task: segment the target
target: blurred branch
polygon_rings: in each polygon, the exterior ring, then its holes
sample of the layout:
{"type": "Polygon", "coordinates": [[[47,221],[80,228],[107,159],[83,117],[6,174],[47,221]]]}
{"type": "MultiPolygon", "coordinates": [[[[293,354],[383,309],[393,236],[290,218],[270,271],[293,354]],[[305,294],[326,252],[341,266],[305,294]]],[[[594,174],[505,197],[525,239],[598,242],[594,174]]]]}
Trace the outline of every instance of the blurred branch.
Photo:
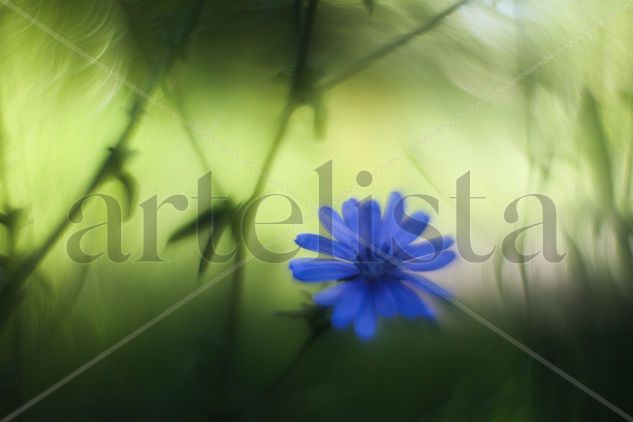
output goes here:
{"type": "Polygon", "coordinates": [[[319,89],[329,89],[349,79],[364,70],[375,62],[392,53],[418,36],[429,32],[462,6],[468,3],[471,0],[461,0],[436,15],[430,20],[386,44],[362,58],[355,61],[348,69],[344,70],[339,74],[317,85],[319,89]]]}
{"type": "Polygon", "coordinates": [[[283,383],[294,371],[299,365],[307,353],[322,335],[329,330],[330,325],[324,325],[316,329],[312,330],[309,336],[304,341],[287,364],[267,386],[263,392],[253,400],[252,405],[266,399],[278,389],[283,383]]]}
{"type": "MultiPolygon", "coordinates": [[[[623,192],[623,207],[627,215],[627,219],[631,222],[631,206],[630,201],[632,176],[633,158],[633,134],[631,134],[632,139],[628,143],[628,150],[625,157],[623,176],[624,185],[623,192]]],[[[629,106],[629,115],[631,116],[631,120],[633,123],[633,96],[627,96],[627,102],[629,106]]],[[[633,125],[631,129],[633,132],[633,125]]]]}
{"type": "MultiPolygon", "coordinates": [[[[147,46],[137,28],[126,0],[115,0],[125,20],[129,34],[135,43],[145,62],[148,67],[155,70],[157,66],[149,53],[147,46]]],[[[181,125],[186,135],[186,137],[201,167],[204,172],[211,170],[211,166],[204,153],[194,132],[191,127],[182,120],[181,125]]],[[[184,105],[180,96],[168,88],[163,79],[161,87],[162,91],[175,108],[176,113],[186,120],[190,120],[186,117],[184,105]]],[[[212,180],[217,190],[222,191],[218,185],[217,177],[212,180]]]]}
{"type": "MultiPolygon", "coordinates": [[[[246,204],[257,198],[264,188],[266,180],[285,136],[289,121],[295,109],[303,103],[310,89],[308,58],[317,10],[318,0],[309,0],[302,25],[302,30],[297,53],[297,57],[286,103],[280,114],[278,124],[269,150],[261,169],[260,175],[246,204]]],[[[236,343],[238,335],[240,314],[239,310],[243,288],[243,270],[239,270],[234,276],[231,286],[227,325],[227,344],[223,361],[223,382],[228,379],[235,354],[236,343]]],[[[242,240],[237,242],[237,249],[236,262],[241,262],[246,252],[245,245],[243,240],[248,237],[251,225],[240,220],[242,211],[239,211],[232,225],[233,233],[243,233],[242,240]]]]}
{"type": "MultiPolygon", "coordinates": [[[[0,291],[9,279],[9,267],[14,254],[14,238],[19,219],[20,211],[11,206],[7,173],[7,161],[6,134],[4,122],[4,115],[1,101],[0,103],[0,189],[2,193],[0,208],[0,227],[3,226],[6,234],[0,232],[0,239],[6,239],[6,250],[0,250],[0,291]]],[[[1,330],[1,321],[0,323],[0,332],[1,330]]]]}
{"type": "MultiPolygon", "coordinates": [[[[7,167],[5,130],[4,120],[3,115],[2,103],[0,102],[0,184],[1,184],[0,188],[2,191],[2,202],[3,210],[7,211],[10,206],[10,202],[8,188],[7,167]]],[[[0,100],[1,102],[1,94],[0,96],[0,100]]]]}
{"type": "MultiPolygon", "coordinates": [[[[533,144],[534,138],[532,128],[533,121],[532,116],[532,110],[536,87],[536,81],[533,73],[525,76],[519,82],[523,110],[524,144],[528,166],[528,172],[526,192],[531,192],[532,176],[534,169],[546,179],[546,173],[540,165],[540,161],[536,155],[537,151],[542,150],[545,146],[533,144]]],[[[526,37],[527,32],[522,19],[516,19],[517,71],[519,74],[525,69],[529,69],[529,63],[526,63],[525,56],[529,49],[529,43],[526,37]]],[[[526,262],[518,262],[518,269],[524,296],[526,324],[532,323],[530,312],[531,306],[531,288],[526,266],[526,262]]],[[[520,236],[518,240],[518,248],[522,251],[526,243],[526,236],[520,236]]],[[[519,0],[514,0],[512,5],[517,16],[519,15],[519,0]]],[[[524,227],[528,218],[528,213],[524,212],[521,218],[521,227],[524,227]]]]}
{"type": "Polygon", "coordinates": [[[294,111],[297,107],[305,102],[311,90],[311,84],[309,68],[307,63],[317,10],[318,0],[310,0],[306,12],[302,27],[303,29],[300,40],[295,67],[293,72],[287,101],[279,117],[279,121],[269,150],[262,166],[261,174],[256,183],[250,198],[252,200],[260,194],[266,181],[265,179],[273,164],[283,139],[284,139],[287,127],[294,111]]]}
{"type": "MultiPolygon", "coordinates": [[[[204,152],[200,146],[195,134],[190,126],[184,123],[180,124],[186,133],[186,137],[201,167],[204,172],[211,170],[211,166],[204,154],[204,152]]],[[[186,116],[182,99],[180,95],[168,90],[164,85],[162,91],[168,96],[175,107],[177,113],[185,119],[189,120],[186,116]]],[[[218,189],[217,182],[217,177],[212,179],[218,189]]]]}
{"type": "Polygon", "coordinates": [[[585,144],[588,161],[594,171],[595,181],[599,184],[600,190],[604,196],[604,203],[600,204],[602,206],[608,206],[611,211],[615,211],[615,194],[613,184],[612,164],[609,152],[609,144],[600,112],[598,103],[592,92],[587,88],[582,99],[581,108],[581,121],[582,127],[581,134],[585,144]]]}
{"type": "Polygon", "coordinates": [[[586,89],[582,100],[580,117],[581,129],[580,134],[586,150],[587,159],[592,169],[598,189],[602,196],[596,205],[599,210],[599,226],[603,226],[607,222],[612,222],[619,248],[622,267],[629,281],[633,276],[633,246],[630,240],[633,228],[625,211],[618,208],[616,201],[616,194],[613,181],[614,175],[612,158],[610,154],[610,143],[605,129],[605,125],[601,113],[600,104],[590,90],[586,89]]]}
{"type": "Polygon", "coordinates": [[[0,250],[0,290],[5,279],[6,273],[5,265],[9,262],[13,254],[15,232],[19,221],[20,214],[20,210],[13,208],[11,204],[8,179],[7,174],[7,157],[6,134],[2,104],[0,101],[0,189],[2,193],[0,208],[0,225],[6,228],[7,247],[5,256],[0,250]]]}
{"type": "MultiPolygon", "coordinates": [[[[127,123],[107,156],[98,167],[90,181],[82,191],[80,198],[84,198],[92,193],[106,180],[116,172],[115,177],[120,177],[123,166],[129,155],[127,146],[139,124],[144,113],[144,108],[149,97],[137,95],[132,105],[127,123]]],[[[157,67],[152,73],[144,91],[151,94],[171,69],[185,47],[191,33],[196,25],[204,0],[195,0],[187,10],[183,10],[183,20],[178,28],[168,41],[161,66],[157,67]]],[[[75,206],[60,221],[37,249],[28,256],[25,260],[18,264],[16,270],[10,275],[10,282],[5,285],[1,293],[5,296],[16,290],[36,269],[64,232],[70,222],[81,210],[81,206],[75,206]]]]}

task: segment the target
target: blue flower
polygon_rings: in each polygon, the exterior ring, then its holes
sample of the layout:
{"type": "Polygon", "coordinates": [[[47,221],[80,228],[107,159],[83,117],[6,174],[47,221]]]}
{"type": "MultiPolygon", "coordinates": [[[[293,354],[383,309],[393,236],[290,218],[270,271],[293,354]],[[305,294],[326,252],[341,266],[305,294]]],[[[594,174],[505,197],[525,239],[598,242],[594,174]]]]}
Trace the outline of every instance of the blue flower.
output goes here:
{"type": "Polygon", "coordinates": [[[358,337],[367,340],[375,336],[378,315],[389,318],[398,314],[407,318],[423,317],[435,320],[434,312],[422,298],[421,294],[449,298],[451,294],[419,273],[437,270],[446,266],[455,259],[456,254],[448,248],[454,243],[451,237],[437,237],[430,240],[418,239],[428,227],[430,216],[422,211],[407,216],[404,212],[404,202],[401,194],[394,192],[390,196],[383,216],[379,204],[373,200],[358,201],[352,198],[342,205],[342,216],[329,207],[322,207],[319,214],[321,223],[330,234],[331,238],[313,234],[300,234],[295,241],[301,248],[329,256],[329,258],[299,258],[291,261],[289,267],[296,279],[303,282],[321,282],[337,280],[336,284],[316,294],[313,299],[316,304],[333,308],[331,319],[334,327],[343,328],[352,323],[358,337]]]}

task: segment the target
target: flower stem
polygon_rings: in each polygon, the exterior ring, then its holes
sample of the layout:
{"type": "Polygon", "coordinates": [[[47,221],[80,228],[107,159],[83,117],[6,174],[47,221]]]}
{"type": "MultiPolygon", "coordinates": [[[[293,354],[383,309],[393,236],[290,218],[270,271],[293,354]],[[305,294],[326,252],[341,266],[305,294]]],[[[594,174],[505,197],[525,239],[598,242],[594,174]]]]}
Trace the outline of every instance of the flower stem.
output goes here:
{"type": "Polygon", "coordinates": [[[307,78],[307,63],[316,15],[318,0],[310,0],[307,8],[294,71],[286,103],[279,117],[279,122],[276,130],[269,150],[262,166],[260,175],[250,196],[249,201],[255,199],[262,191],[265,185],[266,178],[278,154],[280,147],[285,136],[288,125],[294,111],[300,103],[298,96],[308,83],[307,78]]]}
{"type": "Polygon", "coordinates": [[[238,242],[236,246],[237,250],[235,260],[236,266],[231,283],[229,295],[229,307],[227,312],[226,333],[226,346],[224,350],[223,357],[220,361],[222,363],[220,379],[222,385],[226,385],[231,375],[233,364],[236,359],[237,344],[239,331],[241,308],[241,298],[243,290],[243,282],[244,267],[240,264],[244,257],[245,253],[245,249],[242,242],[238,242]]]}
{"type": "Polygon", "coordinates": [[[285,135],[293,110],[293,106],[289,103],[285,107],[281,114],[273,141],[262,166],[260,174],[256,182],[253,190],[247,202],[247,203],[257,198],[262,192],[265,186],[267,176],[274,163],[285,135]]]}
{"type": "Polygon", "coordinates": [[[314,330],[304,341],[296,352],[286,365],[266,387],[266,388],[255,397],[251,401],[247,406],[253,406],[266,399],[278,389],[295,370],[312,347],[323,334],[328,331],[331,325],[325,325],[314,330]]]}
{"type": "MultiPolygon", "coordinates": [[[[288,125],[294,111],[299,103],[298,94],[305,86],[308,55],[310,47],[316,14],[318,0],[310,0],[307,8],[296,61],[295,68],[286,103],[280,114],[277,127],[274,134],[271,146],[263,162],[260,174],[248,199],[245,203],[249,203],[256,199],[263,191],[269,172],[273,165],[285,137],[288,125]]],[[[231,286],[227,319],[227,342],[225,359],[223,360],[225,381],[229,379],[230,365],[234,360],[239,329],[240,306],[243,289],[243,278],[244,272],[242,266],[238,265],[231,286]]],[[[246,251],[244,241],[251,234],[252,224],[233,224],[237,231],[235,236],[237,243],[236,263],[240,263],[243,259],[246,251]],[[243,233],[242,240],[238,237],[243,233]]]]}

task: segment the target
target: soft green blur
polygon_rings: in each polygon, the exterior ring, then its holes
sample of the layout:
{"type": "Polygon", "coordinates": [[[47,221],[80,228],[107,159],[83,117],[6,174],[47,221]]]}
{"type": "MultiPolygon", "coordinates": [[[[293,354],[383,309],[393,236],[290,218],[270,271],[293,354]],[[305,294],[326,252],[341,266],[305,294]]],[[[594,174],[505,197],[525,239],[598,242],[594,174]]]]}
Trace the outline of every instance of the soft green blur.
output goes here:
{"type": "MultiPolygon", "coordinates": [[[[484,254],[496,248],[492,258],[482,263],[459,262],[432,277],[464,303],[629,412],[633,398],[632,382],[616,380],[632,374],[630,333],[632,249],[633,59],[633,10],[612,14],[628,1],[479,1],[461,7],[434,28],[395,48],[342,83],[317,93],[320,107],[302,106],[292,115],[263,191],[287,195],[301,206],[303,225],[259,225],[256,234],[275,251],[293,251],[295,234],[318,231],[319,178],[315,169],[332,160],[335,207],[350,196],[384,199],[392,190],[436,196],[441,207],[434,224],[445,234],[456,233],[456,180],[470,171],[472,201],[471,227],[474,251],[484,254]],[[519,223],[506,223],[503,213],[510,202],[529,193],[547,194],[557,206],[558,251],[568,254],[561,263],[547,263],[541,254],[526,264],[512,264],[501,257],[501,242],[511,231],[542,221],[541,209],[535,199],[521,201],[519,223]],[[372,185],[359,188],[355,175],[364,169],[374,174],[372,185]],[[406,158],[400,155],[415,143],[417,147],[406,158]]],[[[286,99],[299,36],[294,19],[293,0],[208,0],[186,47],[152,94],[157,104],[148,103],[127,146],[134,153],[124,166],[137,182],[133,215],[122,226],[123,252],[132,254],[126,263],[113,263],[104,256],[89,265],[73,263],[65,249],[71,233],[106,220],[103,203],[94,198],[83,207],[83,222],[71,224],[13,298],[0,337],[0,417],[12,410],[205,283],[215,283],[194,300],[24,414],[25,420],[211,419],[226,400],[237,403],[261,390],[284,366],[309,332],[302,322],[274,316],[275,311],[297,309],[317,287],[293,282],[286,263],[270,264],[253,258],[245,265],[234,373],[226,384],[220,383],[231,277],[222,275],[233,263],[211,264],[202,277],[196,276],[200,254],[195,236],[168,245],[171,234],[196,216],[197,180],[211,170],[216,193],[240,202],[249,198],[273,141],[286,99]],[[157,194],[159,202],[176,193],[191,199],[185,212],[166,205],[159,211],[158,244],[163,262],[138,262],[143,253],[143,216],[139,204],[157,194]]],[[[168,42],[164,34],[188,1],[119,1],[15,0],[14,4],[100,63],[95,65],[0,3],[1,208],[21,210],[13,232],[16,243],[6,267],[35,251],[54,227],[63,220],[129,121],[131,106],[139,97],[129,84],[146,91],[152,74],[151,61],[159,61],[168,42]]],[[[242,420],[349,420],[613,420],[612,413],[449,304],[436,302],[439,323],[383,321],[376,341],[365,345],[349,331],[327,333],[309,352],[272,398],[240,413],[242,420]]],[[[367,54],[434,17],[451,1],[320,1],[309,58],[309,70],[322,80],[344,73],[367,54]],[[374,3],[372,14],[363,4],[374,3]]],[[[283,221],[291,212],[287,200],[276,198],[265,201],[256,220],[263,222],[283,221]]],[[[83,248],[97,254],[105,249],[105,232],[98,228],[84,238],[83,248]]],[[[542,242],[539,225],[520,239],[524,251],[540,252],[542,242]]],[[[110,177],[96,189],[125,201],[122,185],[110,177]]],[[[225,232],[219,251],[228,252],[235,245],[225,232]]],[[[4,230],[0,252],[7,253],[9,233],[4,230]]],[[[420,201],[412,206],[434,211],[420,201]]]]}

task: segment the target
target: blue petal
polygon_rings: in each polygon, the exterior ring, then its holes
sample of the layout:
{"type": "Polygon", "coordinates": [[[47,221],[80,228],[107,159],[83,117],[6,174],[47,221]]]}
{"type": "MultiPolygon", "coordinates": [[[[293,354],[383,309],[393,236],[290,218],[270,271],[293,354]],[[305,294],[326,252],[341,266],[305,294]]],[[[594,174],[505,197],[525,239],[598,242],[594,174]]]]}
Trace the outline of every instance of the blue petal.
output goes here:
{"type": "Polygon", "coordinates": [[[332,313],[332,323],[335,328],[343,328],[346,326],[356,317],[367,294],[367,284],[362,281],[354,281],[348,283],[352,286],[348,289],[347,289],[344,295],[341,295],[339,300],[335,303],[333,312],[332,313]]]}
{"type": "Polygon", "coordinates": [[[378,245],[381,228],[381,221],[380,206],[376,200],[368,200],[361,203],[359,218],[359,237],[363,243],[361,246],[365,248],[369,248],[373,245],[378,245]]]}
{"type": "Polygon", "coordinates": [[[367,295],[361,307],[354,320],[354,327],[356,335],[363,340],[370,340],[375,336],[377,321],[376,314],[370,295],[367,295]]]}
{"type": "Polygon", "coordinates": [[[451,263],[456,257],[456,252],[449,250],[444,250],[435,256],[431,256],[426,259],[422,259],[409,261],[404,263],[404,266],[413,271],[418,271],[422,272],[429,271],[433,271],[444,267],[451,263]]]}
{"type": "Polygon", "coordinates": [[[319,211],[320,220],[325,229],[331,234],[333,238],[342,242],[351,247],[355,246],[357,234],[353,232],[350,229],[336,211],[329,207],[322,207],[319,211]]]}
{"type": "Polygon", "coordinates": [[[333,306],[351,289],[353,290],[353,282],[341,282],[324,290],[317,293],[313,296],[313,301],[317,304],[323,306],[333,306]]]}
{"type": "Polygon", "coordinates": [[[290,262],[289,267],[293,274],[294,278],[301,281],[312,282],[335,280],[356,276],[359,272],[358,268],[352,263],[342,261],[325,259],[301,258],[297,258],[290,262]]]}
{"type": "Polygon", "coordinates": [[[324,254],[347,260],[351,260],[355,258],[355,255],[349,247],[342,243],[325,237],[314,234],[299,234],[296,239],[295,242],[302,248],[324,254]]]}
{"type": "Polygon", "coordinates": [[[394,229],[394,241],[401,249],[407,246],[419,237],[424,231],[428,225],[431,216],[424,212],[417,212],[400,221],[394,229]]]}
{"type": "Polygon", "coordinates": [[[381,315],[385,317],[390,317],[394,316],[397,312],[397,304],[391,292],[384,282],[381,281],[374,284],[373,289],[373,300],[374,306],[377,312],[381,315]]]}
{"type": "Polygon", "coordinates": [[[451,298],[453,296],[452,293],[446,290],[435,283],[417,274],[413,274],[408,272],[400,272],[394,275],[399,279],[409,282],[415,287],[427,293],[441,297],[447,299],[451,298]]]}
{"type": "Polygon", "coordinates": [[[408,287],[398,282],[387,283],[388,288],[390,289],[397,304],[399,313],[406,318],[411,318],[424,317],[434,319],[435,317],[433,312],[424,302],[421,297],[408,287]]]}
{"type": "Polygon", "coordinates": [[[355,236],[351,241],[352,242],[351,246],[352,250],[355,254],[358,254],[358,244],[359,222],[359,211],[360,203],[356,199],[352,198],[344,202],[342,206],[342,212],[344,221],[347,226],[355,236]]]}
{"type": "Polygon", "coordinates": [[[391,249],[393,233],[394,229],[399,222],[396,219],[396,207],[403,207],[403,202],[402,195],[398,192],[392,192],[389,197],[383,216],[380,238],[380,242],[381,246],[386,247],[389,252],[391,249]]]}
{"type": "Polygon", "coordinates": [[[359,201],[353,198],[344,202],[342,206],[342,212],[344,221],[349,228],[354,232],[357,233],[358,227],[358,212],[360,205],[359,201]]]}
{"type": "Polygon", "coordinates": [[[454,242],[453,238],[449,237],[440,237],[412,244],[396,251],[395,250],[394,256],[402,261],[406,261],[422,257],[428,257],[439,253],[443,250],[449,248],[454,242]]]}

